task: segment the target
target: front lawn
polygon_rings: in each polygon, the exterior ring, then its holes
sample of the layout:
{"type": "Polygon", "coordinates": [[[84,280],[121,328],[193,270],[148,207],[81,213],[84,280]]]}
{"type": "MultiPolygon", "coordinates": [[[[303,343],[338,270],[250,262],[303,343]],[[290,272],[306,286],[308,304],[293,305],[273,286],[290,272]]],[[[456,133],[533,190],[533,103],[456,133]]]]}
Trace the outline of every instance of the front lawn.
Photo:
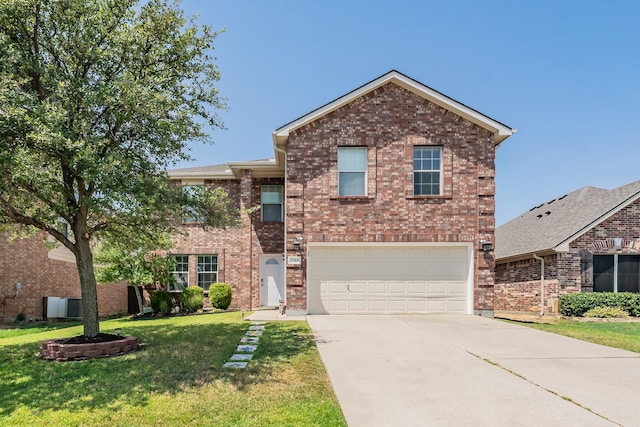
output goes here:
{"type": "Polygon", "coordinates": [[[531,323],[522,324],[537,329],[571,337],[590,342],[640,353],[640,322],[590,322],[567,320],[562,319],[557,322],[545,324],[531,323]]]}
{"type": "Polygon", "coordinates": [[[246,370],[228,370],[221,367],[229,359],[249,325],[237,312],[161,319],[132,321],[127,319],[110,320],[101,323],[101,332],[112,333],[119,327],[124,335],[135,335],[147,346],[144,350],[117,357],[76,362],[48,362],[35,359],[39,344],[42,340],[82,334],[82,326],[67,328],[0,339],[0,397],[0,425],[22,426],[43,425],[70,426],[158,426],[162,425],[197,426],[269,426],[342,426],[347,425],[332,391],[307,322],[268,322],[253,359],[246,370]]]}

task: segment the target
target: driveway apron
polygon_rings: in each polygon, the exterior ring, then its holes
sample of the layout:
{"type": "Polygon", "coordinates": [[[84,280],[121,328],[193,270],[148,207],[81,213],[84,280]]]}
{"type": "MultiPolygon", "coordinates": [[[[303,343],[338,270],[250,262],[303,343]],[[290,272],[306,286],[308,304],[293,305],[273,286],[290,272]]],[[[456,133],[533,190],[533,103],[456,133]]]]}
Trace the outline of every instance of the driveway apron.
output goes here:
{"type": "Polygon", "coordinates": [[[319,351],[349,426],[583,426],[640,426],[640,358],[638,354],[602,346],[491,319],[467,315],[418,315],[342,316],[306,316],[316,338],[319,351]]]}

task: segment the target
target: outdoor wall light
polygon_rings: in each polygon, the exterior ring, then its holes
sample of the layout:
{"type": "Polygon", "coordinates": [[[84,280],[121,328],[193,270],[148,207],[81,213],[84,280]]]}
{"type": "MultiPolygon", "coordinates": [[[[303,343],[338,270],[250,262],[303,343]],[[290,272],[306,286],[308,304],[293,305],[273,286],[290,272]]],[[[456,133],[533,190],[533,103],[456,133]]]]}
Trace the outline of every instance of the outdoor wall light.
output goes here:
{"type": "Polygon", "coordinates": [[[615,237],[617,238],[613,238],[614,246],[615,249],[621,249],[622,247],[622,241],[623,239],[619,237],[615,237]]]}
{"type": "Polygon", "coordinates": [[[301,244],[303,240],[303,239],[301,236],[297,236],[294,240],[293,247],[295,251],[300,251],[301,249],[301,244]]]}
{"type": "Polygon", "coordinates": [[[487,240],[482,240],[480,241],[481,249],[484,252],[490,252],[492,249],[493,251],[493,244],[491,241],[487,240]]]}

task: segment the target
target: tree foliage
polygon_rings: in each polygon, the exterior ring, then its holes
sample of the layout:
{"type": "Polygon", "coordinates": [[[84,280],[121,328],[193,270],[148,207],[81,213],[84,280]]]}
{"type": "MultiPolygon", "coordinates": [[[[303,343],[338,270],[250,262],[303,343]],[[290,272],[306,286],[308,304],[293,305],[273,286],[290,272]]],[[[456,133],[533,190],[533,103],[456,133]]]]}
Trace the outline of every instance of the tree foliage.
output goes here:
{"type": "Polygon", "coordinates": [[[207,131],[222,126],[216,111],[225,106],[214,85],[220,77],[212,55],[213,43],[217,34],[207,27],[198,27],[193,19],[186,19],[179,7],[161,0],[154,0],[141,4],[133,0],[2,0],[0,4],[0,188],[0,224],[19,224],[46,231],[75,255],[81,282],[86,335],[93,336],[98,333],[97,300],[91,247],[98,241],[133,241],[171,230],[195,210],[204,213],[205,225],[222,226],[235,222],[234,208],[220,192],[187,193],[167,182],[165,171],[177,162],[188,159],[187,144],[190,140],[208,142],[207,131]],[[61,220],[68,224],[72,232],[67,235],[58,229],[61,220]]]}

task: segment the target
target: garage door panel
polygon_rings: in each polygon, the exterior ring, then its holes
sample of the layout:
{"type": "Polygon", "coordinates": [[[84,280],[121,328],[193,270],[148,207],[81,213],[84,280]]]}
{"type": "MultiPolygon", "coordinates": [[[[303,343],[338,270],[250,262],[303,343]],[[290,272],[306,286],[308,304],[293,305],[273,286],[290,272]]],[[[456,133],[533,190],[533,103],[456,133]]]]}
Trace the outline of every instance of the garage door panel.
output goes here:
{"type": "Polygon", "coordinates": [[[408,283],[408,292],[414,294],[424,294],[426,293],[427,283],[421,282],[419,283],[408,283]]]}
{"type": "Polygon", "coordinates": [[[387,290],[387,288],[386,283],[382,282],[368,282],[367,287],[367,292],[371,294],[386,294],[387,290]]]}
{"type": "Polygon", "coordinates": [[[449,247],[445,246],[392,246],[387,247],[343,246],[310,246],[308,262],[308,313],[414,313],[455,311],[464,313],[467,309],[469,266],[468,248],[464,246],[449,247]]]}

